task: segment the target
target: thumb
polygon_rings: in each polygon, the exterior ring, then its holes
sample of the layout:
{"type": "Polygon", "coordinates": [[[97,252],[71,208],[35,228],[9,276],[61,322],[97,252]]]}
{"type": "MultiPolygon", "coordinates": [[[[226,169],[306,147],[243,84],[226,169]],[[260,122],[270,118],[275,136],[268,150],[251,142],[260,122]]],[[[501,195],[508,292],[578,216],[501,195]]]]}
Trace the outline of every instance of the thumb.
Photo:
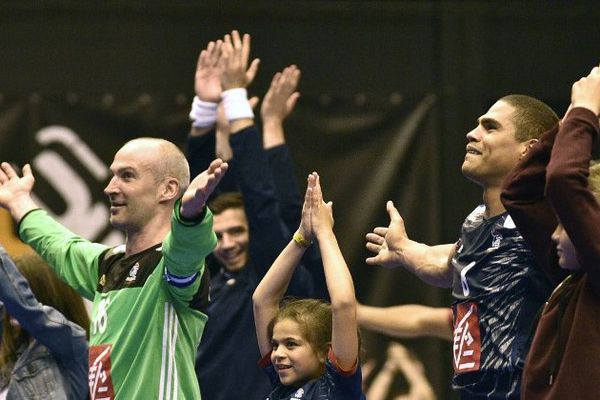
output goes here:
{"type": "Polygon", "coordinates": [[[253,96],[248,100],[250,105],[252,109],[255,109],[259,101],[259,97],[255,96],[253,96]]]}
{"type": "Polygon", "coordinates": [[[257,57],[251,63],[246,73],[246,77],[248,85],[253,81],[256,75],[260,61],[257,57]]]}
{"type": "Polygon", "coordinates": [[[391,221],[396,221],[401,219],[401,217],[397,209],[394,205],[394,204],[391,200],[387,202],[386,207],[388,213],[391,221]]]}

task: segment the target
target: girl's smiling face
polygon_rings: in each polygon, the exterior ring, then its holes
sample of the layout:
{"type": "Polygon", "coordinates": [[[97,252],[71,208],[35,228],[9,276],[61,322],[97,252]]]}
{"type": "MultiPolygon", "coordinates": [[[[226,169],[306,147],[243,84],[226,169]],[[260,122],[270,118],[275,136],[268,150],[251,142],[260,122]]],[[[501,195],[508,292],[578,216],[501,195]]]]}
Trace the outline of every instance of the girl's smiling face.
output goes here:
{"type": "Polygon", "coordinates": [[[326,354],[319,354],[301,333],[301,327],[296,321],[286,318],[275,323],[273,328],[271,361],[277,372],[280,380],[283,385],[301,386],[305,383],[320,376],[324,373],[325,358],[326,354]]]}

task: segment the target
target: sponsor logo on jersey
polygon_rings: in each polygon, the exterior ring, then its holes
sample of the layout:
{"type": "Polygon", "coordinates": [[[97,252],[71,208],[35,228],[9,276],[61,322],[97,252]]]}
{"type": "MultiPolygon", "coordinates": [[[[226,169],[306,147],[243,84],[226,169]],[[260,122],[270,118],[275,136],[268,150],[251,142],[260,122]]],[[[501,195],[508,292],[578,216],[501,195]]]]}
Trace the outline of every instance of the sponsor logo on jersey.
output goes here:
{"type": "Polygon", "coordinates": [[[454,305],[455,323],[453,345],[453,365],[456,374],[473,371],[478,371],[480,367],[481,347],[481,339],[479,327],[479,316],[477,303],[473,302],[465,302],[454,305]]]}
{"type": "Polygon", "coordinates": [[[102,345],[90,346],[89,353],[89,367],[88,380],[91,397],[91,400],[111,400],[115,399],[114,389],[111,376],[111,365],[110,354],[113,346],[104,344],[102,345]]]}

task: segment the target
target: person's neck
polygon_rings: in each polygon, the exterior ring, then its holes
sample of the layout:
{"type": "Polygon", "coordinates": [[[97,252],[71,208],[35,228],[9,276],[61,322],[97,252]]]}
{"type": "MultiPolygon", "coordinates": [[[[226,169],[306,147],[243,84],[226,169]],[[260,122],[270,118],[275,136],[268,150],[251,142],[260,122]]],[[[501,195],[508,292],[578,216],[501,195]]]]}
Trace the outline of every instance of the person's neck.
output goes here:
{"type": "Polygon", "coordinates": [[[136,254],[162,242],[170,231],[170,224],[165,222],[158,218],[156,218],[152,221],[151,221],[142,228],[135,231],[126,233],[126,249],[125,253],[126,257],[136,254]]]}
{"type": "Polygon", "coordinates": [[[483,201],[486,208],[485,214],[485,218],[488,219],[504,213],[506,210],[500,199],[501,187],[495,187],[484,188],[483,193],[483,201]]]}

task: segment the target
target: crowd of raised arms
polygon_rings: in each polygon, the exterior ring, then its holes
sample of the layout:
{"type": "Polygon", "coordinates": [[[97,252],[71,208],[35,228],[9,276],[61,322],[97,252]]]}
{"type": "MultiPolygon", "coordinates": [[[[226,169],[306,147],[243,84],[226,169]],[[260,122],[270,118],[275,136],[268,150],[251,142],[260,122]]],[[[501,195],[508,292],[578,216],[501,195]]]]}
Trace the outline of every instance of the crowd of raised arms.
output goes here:
{"type": "Polygon", "coordinates": [[[467,135],[462,175],[482,188],[483,200],[465,219],[455,243],[429,245],[410,240],[401,215],[391,200],[386,205],[390,224],[366,234],[366,248],[372,253],[365,264],[390,268],[403,267],[429,285],[451,289],[454,301],[446,307],[406,304],[382,308],[357,303],[353,281],[334,232],[334,208],[316,171],[308,174],[303,197],[298,187],[283,125],[299,98],[300,69],[292,64],[274,75],[264,99],[248,98],[247,89],[259,71],[259,59],[250,60],[251,36],[234,31],[204,47],[198,58],[186,151],[165,139],[142,137],[127,142],[117,151],[110,166],[111,178],[104,190],[110,204],[110,224],[125,234],[125,244],[113,248],[89,241],[68,230],[36,205],[32,192],[36,179],[28,163],[18,170],[6,159],[0,164],[0,205],[12,215],[20,239],[34,251],[11,258],[0,244],[0,296],[2,316],[0,351],[0,399],[185,400],[271,400],[436,399],[426,377],[424,364],[400,344],[392,344],[378,374],[372,373],[374,361],[361,359],[360,327],[398,338],[430,336],[447,340],[454,376],[446,388],[456,391],[461,400],[600,399],[600,166],[593,163],[593,145],[600,131],[600,70],[598,65],[572,86],[570,106],[561,120],[543,101],[515,93],[501,98],[477,119],[477,124],[467,135]],[[398,372],[409,385],[408,393],[391,395],[389,387],[398,372]],[[261,112],[261,130],[255,122],[255,112],[261,112]],[[93,304],[89,317],[82,298],[93,304]]]}

